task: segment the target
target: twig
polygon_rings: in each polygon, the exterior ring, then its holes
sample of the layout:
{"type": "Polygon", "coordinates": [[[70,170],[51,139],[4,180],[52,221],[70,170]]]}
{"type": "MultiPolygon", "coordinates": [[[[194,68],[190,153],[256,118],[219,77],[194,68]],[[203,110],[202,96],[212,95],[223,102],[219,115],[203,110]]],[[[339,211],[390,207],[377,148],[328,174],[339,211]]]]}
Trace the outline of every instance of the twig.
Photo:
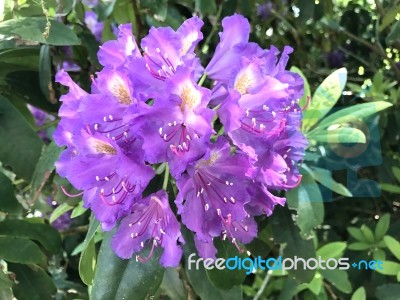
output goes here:
{"type": "Polygon", "coordinates": [[[273,271],[271,270],[270,269],[267,273],[267,274],[264,279],[260,288],[257,292],[253,300],[258,300],[261,296],[265,289],[272,275],[273,271]]]}
{"type": "Polygon", "coordinates": [[[87,231],[89,227],[88,225],[81,225],[83,226],[79,226],[71,228],[66,229],[62,231],[60,231],[61,234],[65,236],[66,235],[71,235],[79,233],[87,232],[87,231]]]}

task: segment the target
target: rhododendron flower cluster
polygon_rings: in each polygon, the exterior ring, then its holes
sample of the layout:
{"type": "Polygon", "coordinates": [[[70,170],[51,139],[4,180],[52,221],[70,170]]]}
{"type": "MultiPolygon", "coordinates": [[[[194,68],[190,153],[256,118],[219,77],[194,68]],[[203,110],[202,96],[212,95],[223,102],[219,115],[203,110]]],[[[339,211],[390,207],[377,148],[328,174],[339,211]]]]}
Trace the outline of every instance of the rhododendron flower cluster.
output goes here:
{"type": "Polygon", "coordinates": [[[298,162],[302,159],[307,142],[299,130],[302,114],[298,101],[303,93],[303,82],[300,76],[285,69],[292,48],[286,46],[282,52],[272,46],[268,50],[248,41],[250,30],[249,22],[239,14],[222,19],[223,30],[220,34],[220,41],[210,62],[204,69],[194,49],[203,38],[201,30],[203,23],[198,17],[189,18],[175,31],[169,27],[153,28],[138,46],[129,24],[119,26],[118,39],[106,42],[99,50],[98,57],[104,68],[94,76],[90,93],[83,91],[62,69],[57,75],[57,81],[69,88],[69,93],[61,97],[62,105],[59,112],[61,120],[54,136],[58,145],[66,147],[56,165],[58,173],[69,180],[76,189],[82,190],[84,206],[91,209],[105,231],[118,227],[111,243],[116,254],[123,258],[135,257],[142,262],[150,259],[155,248],[163,247],[160,263],[164,266],[177,266],[182,256],[182,246],[185,242],[181,233],[181,223],[194,233],[195,244],[200,256],[215,259],[217,251],[213,243],[214,238],[229,239],[240,251],[242,243],[249,243],[257,234],[257,226],[254,217],[258,215],[271,215],[276,204],[284,205],[286,199],[275,195],[277,191],[294,188],[301,180],[297,167],[298,162]],[[146,190],[159,165],[163,164],[178,192],[176,199],[164,190],[150,192],[146,190]],[[146,255],[141,252],[146,247],[152,250],[146,255]],[[207,75],[209,88],[202,86],[207,75]]]}

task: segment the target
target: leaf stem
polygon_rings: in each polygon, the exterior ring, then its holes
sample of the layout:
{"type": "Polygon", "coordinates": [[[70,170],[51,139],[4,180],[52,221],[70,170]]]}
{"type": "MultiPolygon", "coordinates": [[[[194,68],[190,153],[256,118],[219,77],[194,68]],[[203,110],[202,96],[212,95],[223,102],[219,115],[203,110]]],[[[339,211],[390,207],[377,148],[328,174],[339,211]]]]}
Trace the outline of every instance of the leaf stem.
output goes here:
{"type": "Polygon", "coordinates": [[[206,78],[207,78],[207,74],[205,72],[200,79],[198,83],[199,86],[202,86],[206,78]]]}
{"type": "Polygon", "coordinates": [[[163,185],[162,189],[166,191],[167,191],[168,182],[169,178],[169,166],[170,165],[166,164],[165,169],[164,178],[163,185]]]}

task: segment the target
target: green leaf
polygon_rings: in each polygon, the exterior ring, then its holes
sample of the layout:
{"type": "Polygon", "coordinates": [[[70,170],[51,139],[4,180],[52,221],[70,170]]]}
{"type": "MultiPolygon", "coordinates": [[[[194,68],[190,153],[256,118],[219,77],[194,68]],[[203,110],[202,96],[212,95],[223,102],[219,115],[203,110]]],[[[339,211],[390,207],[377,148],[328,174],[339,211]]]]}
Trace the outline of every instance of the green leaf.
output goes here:
{"type": "Polygon", "coordinates": [[[13,295],[12,288],[13,282],[9,277],[7,274],[3,273],[3,272],[0,268],[0,299],[13,299],[13,295]]]}
{"type": "Polygon", "coordinates": [[[342,257],[343,254],[345,249],[346,249],[347,245],[345,242],[334,242],[327,244],[318,249],[316,253],[318,257],[320,255],[322,259],[326,260],[330,258],[342,257]]]}
{"type": "Polygon", "coordinates": [[[389,33],[386,38],[386,43],[390,45],[391,44],[395,41],[399,39],[400,37],[400,21],[397,21],[392,27],[390,32],[389,33]]]}
{"type": "Polygon", "coordinates": [[[328,76],[321,84],[316,90],[313,96],[311,101],[308,106],[303,112],[302,131],[306,132],[312,127],[327,114],[336,103],[340,97],[345,86],[347,79],[347,70],[344,68],[342,68],[337,70],[328,76]]]}
{"type": "Polygon", "coordinates": [[[33,175],[31,183],[31,196],[33,200],[30,202],[35,202],[41,191],[45,183],[55,168],[55,162],[59,157],[63,149],[57,146],[53,140],[51,143],[44,147],[44,149],[36,166],[33,175]]]}
{"type": "Polygon", "coordinates": [[[390,251],[399,261],[400,259],[400,244],[397,240],[390,236],[384,236],[383,240],[390,251]]]}
{"type": "Polygon", "coordinates": [[[376,241],[380,241],[386,233],[388,231],[390,224],[390,214],[387,213],[387,214],[382,215],[377,224],[375,230],[375,239],[376,241]]]}
{"type": "Polygon", "coordinates": [[[160,287],[160,288],[170,299],[177,300],[183,300],[188,299],[186,290],[184,288],[182,281],[179,277],[178,271],[176,269],[170,268],[166,268],[165,271],[162,283],[160,287]]]}
{"type": "Polygon", "coordinates": [[[3,142],[0,148],[0,160],[3,164],[11,166],[14,173],[20,177],[30,182],[31,178],[40,155],[43,143],[41,140],[24,118],[8,100],[2,96],[0,96],[0,139],[8,142],[3,142]],[[25,150],[29,148],[29,152],[25,150]]]}
{"type": "Polygon", "coordinates": [[[19,47],[21,48],[9,49],[0,52],[0,61],[5,62],[12,64],[21,66],[25,69],[33,70],[37,70],[40,51],[37,47],[19,47]]]}
{"type": "MultiPolygon", "coordinates": [[[[210,280],[215,287],[220,289],[227,290],[232,288],[237,285],[239,285],[243,282],[246,277],[246,270],[241,270],[237,269],[233,270],[226,269],[220,270],[215,268],[211,270],[206,270],[207,275],[210,280]]],[[[214,243],[218,251],[217,254],[217,258],[222,258],[227,259],[231,257],[237,256],[243,259],[247,257],[247,255],[238,253],[237,248],[229,241],[216,240],[214,243]]]]}
{"type": "Polygon", "coordinates": [[[94,239],[91,239],[88,244],[84,251],[82,253],[80,257],[79,264],[79,274],[83,282],[87,285],[92,285],[94,277],[96,262],[96,257],[95,244],[94,239]]]}
{"type": "Polygon", "coordinates": [[[381,183],[380,186],[381,189],[388,192],[398,194],[400,194],[400,186],[394,185],[393,184],[381,183]]]}
{"type": "Polygon", "coordinates": [[[82,251],[79,262],[79,273],[82,280],[86,285],[92,285],[94,277],[95,271],[96,262],[95,243],[94,237],[100,225],[100,224],[92,215],[90,219],[89,228],[82,247],[82,251]]]}
{"type": "Polygon", "coordinates": [[[312,176],[307,171],[303,169],[305,171],[302,178],[301,182],[299,186],[287,192],[287,201],[289,208],[297,210],[296,222],[299,227],[303,233],[307,234],[315,227],[319,225],[323,222],[324,216],[324,208],[322,196],[319,188],[317,184],[314,180],[312,176]]]}
{"type": "MultiPolygon", "coordinates": [[[[137,262],[135,258],[128,260],[123,260],[116,256],[111,248],[110,243],[114,231],[105,234],[98,256],[93,285],[91,299],[96,300],[105,299],[103,300],[114,299],[144,299],[147,297],[151,297],[155,294],[163,279],[164,269],[159,263],[160,253],[160,248],[156,248],[151,259],[145,263],[137,262]]],[[[143,256],[148,255],[149,247],[145,248],[143,256]]]]}
{"type": "Polygon", "coordinates": [[[71,206],[67,203],[63,203],[57,207],[53,212],[50,217],[49,222],[52,223],[62,215],[71,210],[75,207],[73,206],[71,206]]]}
{"type": "Polygon", "coordinates": [[[351,298],[351,300],[366,300],[366,292],[364,287],[362,286],[358,288],[354,293],[351,298]]]}
{"type": "Polygon", "coordinates": [[[195,0],[195,11],[200,12],[201,16],[206,16],[215,14],[217,10],[216,4],[215,0],[195,0]]]}
{"type": "Polygon", "coordinates": [[[46,17],[25,17],[23,18],[13,19],[1,22],[0,25],[0,34],[7,36],[15,36],[21,39],[29,41],[38,42],[45,44],[61,46],[72,45],[78,45],[80,42],[78,38],[75,34],[72,29],[61,23],[56,20],[50,20],[51,25],[49,35],[46,40],[43,36],[46,25],[46,17]]]}
{"type": "Polygon", "coordinates": [[[16,280],[19,282],[13,286],[13,290],[16,298],[19,300],[36,300],[53,299],[55,294],[57,290],[55,285],[51,278],[45,271],[40,268],[36,266],[30,266],[18,264],[9,264],[9,270],[16,274],[16,280]]]}
{"type": "Polygon", "coordinates": [[[377,268],[376,271],[377,272],[381,274],[386,275],[397,276],[397,275],[400,271],[400,264],[396,262],[388,261],[382,261],[383,267],[382,269],[377,268]]]}
{"type": "Polygon", "coordinates": [[[8,262],[20,263],[29,264],[37,264],[46,265],[46,257],[37,245],[32,241],[28,239],[3,236],[0,236],[0,257],[8,262]]]}
{"type": "Polygon", "coordinates": [[[141,3],[141,7],[146,8],[148,9],[153,18],[157,20],[162,22],[166,21],[168,10],[168,0],[142,0],[141,3]]]}
{"type": "MultiPolygon", "coordinates": [[[[276,207],[270,219],[274,240],[280,244],[287,244],[284,248],[282,257],[289,258],[300,257],[306,260],[309,258],[315,258],[316,252],[312,240],[306,240],[301,237],[299,228],[294,225],[290,212],[287,208],[276,207]]],[[[292,269],[287,271],[298,281],[301,282],[310,282],[314,277],[316,270],[305,270],[301,269],[292,269]]]]}
{"type": "Polygon", "coordinates": [[[83,201],[80,201],[77,206],[73,209],[71,214],[71,218],[75,218],[80,216],[86,212],[87,210],[87,208],[84,208],[83,205],[83,201]]]}
{"type": "Polygon", "coordinates": [[[11,181],[7,176],[0,172],[0,200],[1,198],[0,205],[0,211],[3,212],[9,213],[16,214],[22,211],[22,207],[17,200],[16,196],[15,195],[14,187],[11,181]]]}
{"type": "Polygon", "coordinates": [[[293,65],[290,69],[291,72],[294,72],[300,75],[302,78],[304,82],[304,93],[302,97],[299,101],[299,105],[300,107],[304,107],[306,106],[308,101],[307,99],[309,96],[311,100],[311,93],[310,86],[307,79],[303,73],[298,67],[294,66],[293,65]]]}
{"type": "MultiPolygon", "coordinates": [[[[196,269],[192,264],[190,271],[188,268],[188,264],[185,264],[185,269],[188,279],[197,295],[202,299],[213,300],[242,300],[242,294],[241,287],[237,286],[228,291],[224,290],[217,289],[209,280],[205,270],[201,262],[199,265],[199,269],[196,269]]],[[[186,243],[183,249],[184,251],[184,258],[187,263],[189,257],[192,253],[197,254],[192,235],[187,229],[183,228],[182,232],[185,239],[186,243]]],[[[196,256],[192,259],[200,258],[196,256]]]]}
{"type": "Polygon", "coordinates": [[[312,281],[311,282],[307,284],[307,288],[315,295],[319,295],[320,292],[323,285],[323,278],[319,272],[317,272],[314,277],[312,281]]]}
{"type": "Polygon", "coordinates": [[[333,287],[334,286],[340,291],[347,294],[351,293],[352,289],[351,284],[348,278],[348,275],[346,271],[337,269],[332,269],[334,270],[320,270],[321,273],[325,279],[332,283],[333,287]]]}
{"type": "Polygon", "coordinates": [[[22,98],[26,101],[34,106],[46,111],[53,112],[58,112],[58,104],[53,104],[46,100],[45,96],[42,92],[40,86],[38,67],[33,71],[24,69],[23,70],[17,69],[13,66],[9,67],[5,67],[10,70],[6,75],[4,79],[12,92],[7,94],[9,100],[14,103],[18,99],[22,98]]]}
{"type": "Polygon", "coordinates": [[[364,235],[363,234],[361,230],[361,229],[354,227],[348,227],[347,230],[352,237],[359,241],[364,242],[368,242],[364,235]]]}
{"type": "Polygon", "coordinates": [[[357,119],[363,119],[374,114],[393,105],[389,102],[381,101],[374,101],[376,102],[365,103],[347,107],[336,112],[330,115],[324,119],[319,123],[318,128],[325,128],[331,125],[336,124],[341,124],[351,122],[357,119]]]}
{"type": "Polygon", "coordinates": [[[400,183],[400,168],[395,166],[393,166],[392,169],[392,171],[397,181],[400,183]]]}
{"type": "Polygon", "coordinates": [[[348,249],[350,250],[359,251],[366,250],[370,248],[371,248],[371,244],[368,244],[360,242],[357,242],[349,244],[348,249]]]}
{"type": "Polygon", "coordinates": [[[372,231],[367,225],[363,224],[360,228],[360,229],[364,236],[367,241],[372,244],[373,243],[375,242],[375,238],[373,233],[372,231]]]}
{"type": "Polygon", "coordinates": [[[22,220],[6,220],[0,223],[0,235],[5,235],[11,237],[26,238],[34,240],[39,242],[48,251],[53,254],[59,253],[61,249],[61,239],[60,235],[57,230],[47,224],[33,223],[22,220]]]}
{"type": "Polygon", "coordinates": [[[379,286],[376,290],[376,297],[380,300],[397,300],[399,299],[400,291],[400,284],[387,284],[379,286]]]}
{"type": "Polygon", "coordinates": [[[400,4],[397,4],[390,8],[384,16],[382,20],[378,30],[381,32],[382,31],[394,21],[395,21],[397,14],[399,14],[400,12],[400,4]]]}
{"type": "Polygon", "coordinates": [[[366,143],[366,137],[364,133],[360,130],[356,128],[342,127],[338,128],[323,130],[324,129],[312,131],[312,134],[306,134],[307,138],[320,142],[332,144],[353,143],[366,143]]]}
{"type": "Polygon", "coordinates": [[[51,62],[50,49],[49,45],[42,45],[40,50],[39,71],[39,78],[40,86],[41,90],[46,97],[46,99],[52,102],[55,102],[54,95],[50,94],[53,90],[51,78],[51,62]]]}
{"type": "Polygon", "coordinates": [[[331,171],[320,168],[314,167],[310,169],[304,165],[303,164],[303,168],[308,170],[311,175],[312,175],[314,179],[326,187],[339,194],[347,197],[351,197],[352,195],[350,191],[342,184],[335,181],[332,177],[331,171]]]}
{"type": "Polygon", "coordinates": [[[376,249],[373,253],[373,259],[375,260],[379,260],[381,261],[386,260],[386,254],[384,250],[380,249],[376,249]]]}

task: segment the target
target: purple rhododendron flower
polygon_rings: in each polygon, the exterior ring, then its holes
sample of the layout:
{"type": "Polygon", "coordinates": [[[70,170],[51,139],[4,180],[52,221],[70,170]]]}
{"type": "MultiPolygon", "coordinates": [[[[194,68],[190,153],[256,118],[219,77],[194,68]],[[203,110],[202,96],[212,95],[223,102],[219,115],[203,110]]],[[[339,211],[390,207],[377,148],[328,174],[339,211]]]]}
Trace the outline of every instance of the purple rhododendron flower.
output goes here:
{"type": "Polygon", "coordinates": [[[327,60],[329,68],[339,68],[343,66],[345,59],[345,54],[343,51],[339,50],[335,50],[330,52],[327,54],[327,60]]]}
{"type": "MultiPolygon", "coordinates": [[[[46,122],[53,121],[55,118],[51,115],[40,109],[28,104],[27,106],[29,110],[32,114],[34,118],[35,124],[38,127],[44,126],[46,122]]],[[[48,135],[47,131],[43,129],[38,131],[38,134],[41,139],[45,142],[49,142],[50,140],[50,136],[52,135],[48,135]]]]}
{"type": "Polygon", "coordinates": [[[99,0],[82,0],[82,3],[86,5],[91,8],[95,7],[99,4],[99,0]]]}
{"type": "MultiPolygon", "coordinates": [[[[71,218],[71,211],[69,211],[63,214],[59,217],[52,223],[51,224],[54,228],[60,231],[68,229],[72,224],[73,222],[71,218]]],[[[46,200],[47,204],[53,208],[54,209],[56,209],[59,205],[50,195],[46,200]]],[[[51,213],[50,214],[49,212],[48,217],[50,217],[51,213]]]]}
{"type": "Polygon", "coordinates": [[[86,25],[88,28],[92,33],[98,42],[100,42],[102,38],[102,34],[104,25],[103,22],[99,22],[95,13],[91,11],[87,11],[86,13],[85,11],[85,18],[84,18],[86,25]]]}
{"type": "Polygon", "coordinates": [[[117,231],[112,240],[112,247],[118,256],[125,258],[130,258],[133,254],[141,251],[145,246],[148,241],[151,245],[151,249],[146,259],[137,254],[136,259],[144,262],[150,259],[155,247],[161,246],[164,250],[160,260],[161,264],[166,267],[172,267],[178,265],[182,255],[182,250],[179,245],[185,243],[180,231],[180,226],[174,214],[169,206],[167,193],[164,191],[159,191],[139,200],[132,206],[130,214],[123,219],[117,231]]]}
{"type": "Polygon", "coordinates": [[[261,19],[265,20],[268,19],[272,12],[270,11],[275,8],[275,4],[270,1],[266,1],[266,2],[262,4],[258,4],[257,7],[257,15],[262,18],[261,19]]]}
{"type": "Polygon", "coordinates": [[[300,76],[285,69],[292,49],[286,46],[282,52],[273,46],[266,50],[248,41],[251,26],[243,16],[235,15],[223,19],[220,40],[213,57],[204,70],[194,51],[203,36],[200,30],[204,23],[197,17],[189,18],[175,31],[170,28],[152,28],[147,36],[142,39],[139,49],[130,24],[120,25],[117,39],[104,43],[98,53],[99,62],[105,67],[92,78],[91,93],[81,90],[63,69],[57,75],[56,80],[69,88],[69,93],[61,97],[62,105],[59,112],[61,120],[54,135],[57,144],[66,147],[56,165],[58,173],[69,180],[75,188],[82,190],[84,206],[90,208],[105,230],[119,226],[112,240],[112,248],[121,258],[130,258],[135,254],[137,259],[144,262],[150,259],[155,248],[161,246],[164,250],[160,261],[163,266],[178,266],[181,257],[183,240],[179,223],[170,205],[167,192],[162,190],[143,197],[144,192],[160,164],[165,164],[165,180],[170,172],[176,183],[178,195],[175,201],[182,223],[195,234],[194,241],[200,256],[215,259],[217,251],[212,241],[216,238],[228,239],[241,251],[241,244],[249,243],[257,234],[257,224],[254,217],[260,215],[271,215],[275,205],[285,205],[285,198],[277,196],[275,192],[294,188],[302,180],[296,165],[303,157],[307,141],[300,131],[302,111],[297,102],[303,93],[303,82],[300,76]],[[201,86],[205,75],[212,81],[212,89],[201,86]],[[147,256],[142,253],[147,244],[151,249],[147,256]]]}

